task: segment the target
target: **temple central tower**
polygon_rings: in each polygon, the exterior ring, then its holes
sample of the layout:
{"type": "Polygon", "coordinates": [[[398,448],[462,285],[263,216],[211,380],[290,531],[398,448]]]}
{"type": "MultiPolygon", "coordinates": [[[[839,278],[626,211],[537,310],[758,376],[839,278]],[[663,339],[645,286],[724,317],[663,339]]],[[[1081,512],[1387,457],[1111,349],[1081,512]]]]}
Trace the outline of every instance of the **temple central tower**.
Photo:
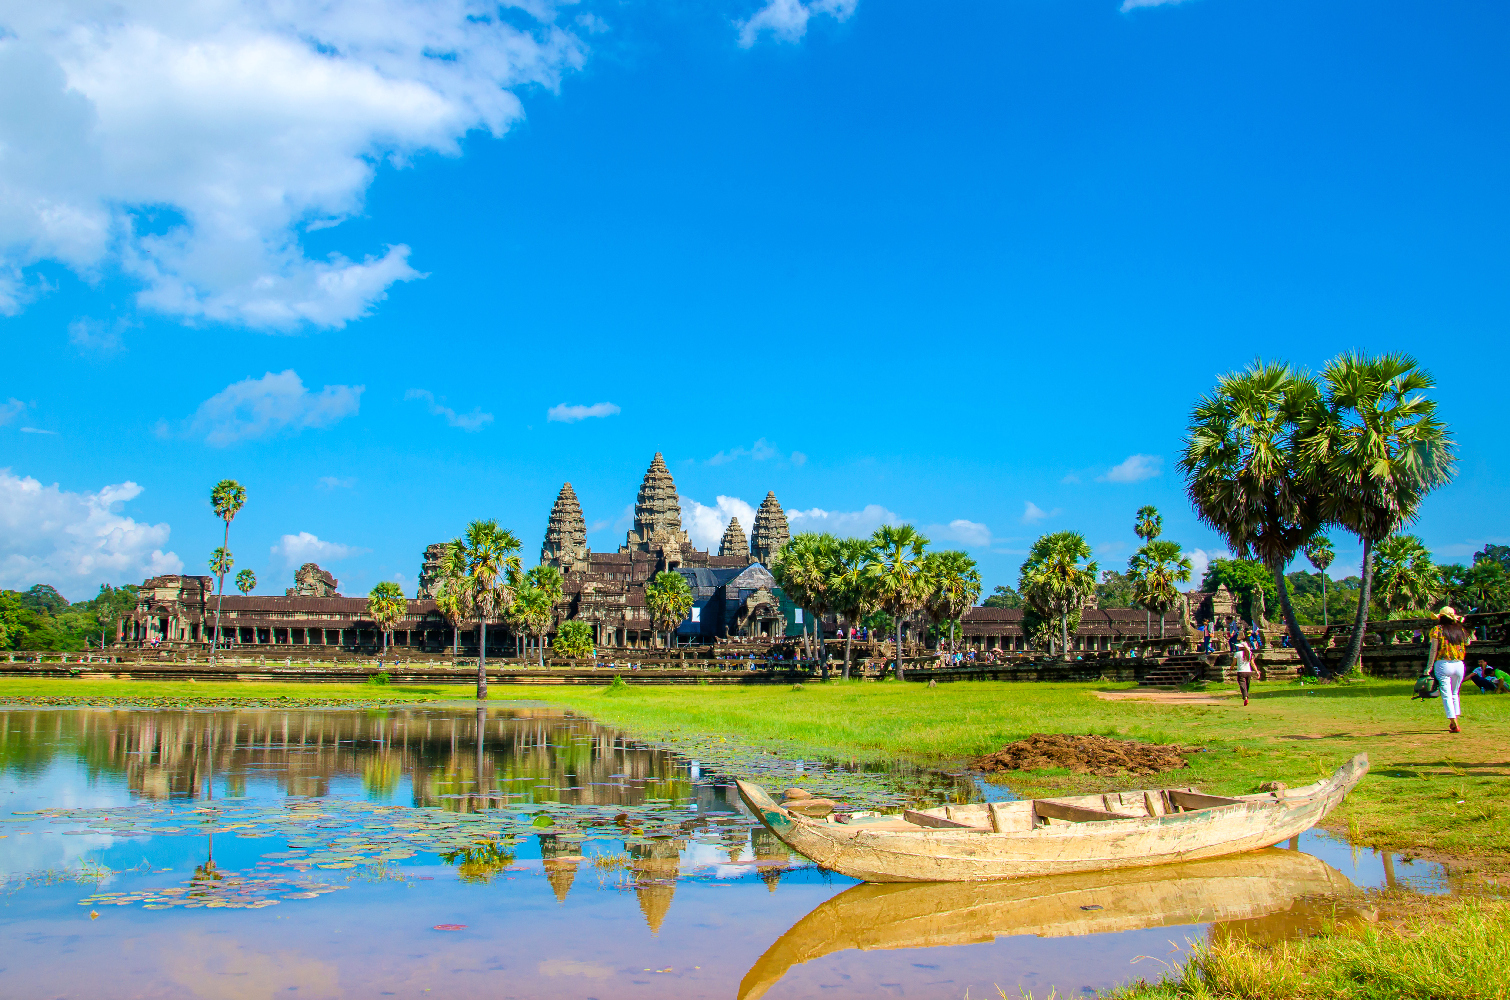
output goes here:
{"type": "Polygon", "coordinates": [[[563,485],[552,508],[541,552],[541,564],[555,566],[564,573],[588,571],[589,561],[585,522],[578,499],[570,482],[563,485]]]}
{"type": "Polygon", "coordinates": [[[625,552],[637,551],[649,553],[664,550],[676,556],[691,545],[688,534],[682,530],[679,503],[675,485],[661,453],[657,452],[641,484],[634,509],[634,525],[620,551],[625,552]]]}

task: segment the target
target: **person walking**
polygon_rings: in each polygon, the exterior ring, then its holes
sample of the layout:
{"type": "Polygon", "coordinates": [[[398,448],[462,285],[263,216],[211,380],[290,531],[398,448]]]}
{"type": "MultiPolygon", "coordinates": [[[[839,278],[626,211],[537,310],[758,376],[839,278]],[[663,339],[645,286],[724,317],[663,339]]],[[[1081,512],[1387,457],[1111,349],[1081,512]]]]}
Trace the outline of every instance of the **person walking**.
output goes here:
{"type": "Polygon", "coordinates": [[[1249,705],[1250,684],[1254,670],[1254,661],[1253,650],[1247,641],[1237,643],[1234,653],[1236,676],[1239,689],[1245,707],[1249,705]]]}
{"type": "Polygon", "coordinates": [[[1460,689],[1464,681],[1466,650],[1472,639],[1461,615],[1451,606],[1445,606],[1438,611],[1437,623],[1429,632],[1430,647],[1428,655],[1428,668],[1437,679],[1444,710],[1449,721],[1449,732],[1460,733],[1461,729],[1458,721],[1461,714],[1460,689]]]}

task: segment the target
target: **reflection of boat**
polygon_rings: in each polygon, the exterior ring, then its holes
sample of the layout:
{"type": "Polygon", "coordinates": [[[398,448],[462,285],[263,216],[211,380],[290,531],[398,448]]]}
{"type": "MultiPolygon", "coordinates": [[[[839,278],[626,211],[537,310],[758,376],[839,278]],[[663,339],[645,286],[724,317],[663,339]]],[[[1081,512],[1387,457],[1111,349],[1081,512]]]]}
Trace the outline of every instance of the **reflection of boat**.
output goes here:
{"type": "Polygon", "coordinates": [[[1360,753],[1326,780],[1292,790],[1237,797],[1208,796],[1191,789],[1165,789],[957,806],[904,812],[901,818],[862,816],[843,822],[809,819],[786,810],[756,785],[739,781],[740,796],[770,830],[796,852],[829,869],[871,882],[974,881],[1137,867],[1210,858],[1260,849],[1294,836],[1320,822],[1368,771],[1368,755],[1360,753]]]}
{"type": "Polygon", "coordinates": [[[1307,907],[1298,897],[1353,894],[1359,891],[1344,875],[1312,856],[1295,851],[1270,849],[1238,857],[1192,862],[1155,868],[1138,868],[991,882],[910,884],[860,884],[823,903],[787,931],[765,953],[740,983],[739,1000],[756,1000],[792,967],[842,950],[887,950],[952,946],[988,942],[1003,936],[1063,937],[1212,922],[1243,921],[1259,930],[1269,920],[1281,923],[1263,937],[1284,937],[1290,924],[1304,925],[1307,907]]]}

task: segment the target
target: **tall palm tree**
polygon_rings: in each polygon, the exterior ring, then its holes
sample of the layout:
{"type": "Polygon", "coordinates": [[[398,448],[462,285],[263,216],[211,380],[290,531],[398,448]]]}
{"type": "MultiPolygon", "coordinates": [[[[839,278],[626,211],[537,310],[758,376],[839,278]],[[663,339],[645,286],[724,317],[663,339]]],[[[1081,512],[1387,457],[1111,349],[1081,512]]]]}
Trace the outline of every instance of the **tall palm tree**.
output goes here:
{"type": "Polygon", "coordinates": [[[1095,593],[1098,565],[1090,559],[1092,552],[1083,535],[1072,530],[1045,534],[1035,542],[1020,570],[1019,589],[1030,604],[1044,617],[1060,619],[1062,654],[1066,660],[1072,659],[1068,626],[1069,616],[1095,593]]]}
{"type": "Polygon", "coordinates": [[[1502,563],[1494,559],[1483,559],[1475,562],[1463,576],[1461,606],[1465,604],[1477,612],[1481,613],[1505,610],[1510,601],[1510,576],[1502,563]]]}
{"type": "Polygon", "coordinates": [[[645,587],[645,599],[652,616],[652,628],[666,633],[666,642],[668,649],[671,644],[671,634],[689,615],[694,602],[694,596],[684,577],[679,572],[663,570],[657,573],[645,587]]]}
{"type": "MultiPolygon", "coordinates": [[[[1134,534],[1145,544],[1158,538],[1162,530],[1162,518],[1154,505],[1144,505],[1135,512],[1134,534]]],[[[1146,609],[1145,622],[1145,638],[1151,638],[1151,615],[1146,609]]],[[[1161,638],[1162,636],[1162,621],[1161,623],[1161,638]]]]}
{"type": "Polygon", "coordinates": [[[832,568],[833,578],[830,583],[834,597],[834,610],[845,619],[847,627],[843,671],[843,680],[850,679],[853,637],[854,629],[879,607],[879,600],[868,570],[870,559],[870,543],[864,539],[840,539],[836,553],[836,560],[832,568]]]}
{"type": "Polygon", "coordinates": [[[879,607],[890,614],[895,624],[896,658],[896,678],[904,681],[902,624],[905,617],[921,608],[926,598],[925,550],[930,541],[910,525],[893,526],[885,524],[871,536],[868,573],[878,599],[879,607]]]}
{"type": "MultiPolygon", "coordinates": [[[[226,523],[223,544],[220,548],[229,559],[228,539],[230,523],[246,502],[246,490],[234,479],[223,479],[212,488],[211,505],[215,515],[226,523]]],[[[224,575],[231,568],[228,564],[225,569],[218,571],[218,590],[215,626],[215,641],[212,645],[212,667],[217,660],[221,636],[221,615],[224,592],[224,575]]]]}
{"type": "Polygon", "coordinates": [[[515,589],[514,596],[508,612],[509,620],[537,643],[540,667],[544,667],[543,651],[545,635],[549,632],[554,601],[548,592],[527,578],[515,589]]]}
{"type": "Polygon", "coordinates": [[[1426,609],[1442,590],[1442,575],[1421,539],[1416,535],[1399,534],[1383,539],[1373,550],[1373,568],[1377,596],[1387,613],[1426,609]]]}
{"type": "Polygon", "coordinates": [[[537,590],[547,603],[543,615],[538,614],[533,606],[527,619],[529,626],[540,629],[529,633],[536,638],[539,651],[540,665],[544,667],[543,658],[544,638],[549,633],[556,605],[561,599],[564,592],[564,580],[559,568],[547,564],[543,564],[528,571],[524,576],[526,583],[537,590]]]}
{"type": "Polygon", "coordinates": [[[1223,375],[1212,393],[1198,401],[1192,413],[1180,465],[1190,500],[1200,519],[1220,533],[1237,558],[1257,557],[1274,577],[1291,641],[1309,672],[1320,673],[1322,666],[1295,619],[1284,571],[1302,545],[1314,535],[1324,520],[1322,485],[1300,437],[1315,423],[1321,404],[1315,380],[1285,364],[1258,362],[1242,372],[1223,375]]]}
{"type": "Polygon", "coordinates": [[[1132,558],[1129,565],[1129,574],[1134,581],[1135,598],[1148,612],[1159,611],[1161,618],[1161,639],[1165,638],[1165,615],[1180,600],[1180,593],[1175,584],[1189,582],[1193,567],[1190,559],[1184,556],[1178,543],[1170,541],[1148,541],[1132,558]]]}
{"type": "Polygon", "coordinates": [[[235,576],[235,584],[244,596],[249,594],[257,586],[257,579],[255,573],[250,569],[243,569],[235,576]]]}
{"type": "MultiPolygon", "coordinates": [[[[219,580],[222,593],[224,576],[234,567],[234,556],[225,546],[214,548],[209,563],[209,567],[219,580]]],[[[221,640],[219,623],[220,609],[218,602],[214,640],[212,647],[212,664],[214,660],[213,649],[219,647],[221,640]]]]}
{"type": "Polygon", "coordinates": [[[1335,558],[1335,552],[1332,542],[1325,534],[1317,534],[1305,543],[1303,552],[1307,559],[1318,572],[1321,577],[1323,621],[1324,628],[1328,627],[1327,590],[1327,568],[1335,558]]]}
{"type": "Polygon", "coordinates": [[[823,628],[824,617],[836,611],[843,574],[841,541],[829,533],[802,533],[795,536],[777,553],[770,568],[778,584],[793,602],[806,610],[813,619],[821,677],[826,682],[829,674],[823,628]]]}
{"type": "Polygon", "coordinates": [[[459,656],[459,633],[460,625],[466,616],[465,592],[459,582],[442,579],[436,592],[435,601],[437,610],[453,627],[453,660],[459,656]]]}
{"type": "Polygon", "coordinates": [[[1444,423],[1436,416],[1436,403],[1424,394],[1436,381],[1411,356],[1399,353],[1373,357],[1348,352],[1331,361],[1322,372],[1325,389],[1321,406],[1305,432],[1306,454],[1328,485],[1324,517],[1356,535],[1364,543],[1360,593],[1353,631],[1342,663],[1343,673],[1353,671],[1361,657],[1372,587],[1372,547],[1414,520],[1427,493],[1450,481],[1455,471],[1455,446],[1444,423]]]}
{"type": "Polygon", "coordinates": [[[393,581],[380,581],[369,593],[367,610],[383,637],[383,657],[391,650],[391,634],[397,623],[407,615],[408,608],[406,600],[399,585],[393,581]]]}
{"type": "Polygon", "coordinates": [[[950,626],[949,645],[951,655],[956,651],[956,623],[969,608],[973,607],[981,592],[982,583],[975,561],[964,551],[948,550],[929,554],[926,558],[930,588],[926,605],[937,625],[947,620],[950,626]]]}
{"type": "Polygon", "coordinates": [[[486,655],[486,623],[512,603],[513,595],[511,582],[519,571],[519,540],[511,531],[499,527],[495,520],[479,520],[470,523],[463,538],[453,541],[448,551],[448,558],[454,563],[447,571],[465,579],[468,611],[474,615],[479,625],[479,645],[477,699],[484,700],[487,696],[486,655]]]}

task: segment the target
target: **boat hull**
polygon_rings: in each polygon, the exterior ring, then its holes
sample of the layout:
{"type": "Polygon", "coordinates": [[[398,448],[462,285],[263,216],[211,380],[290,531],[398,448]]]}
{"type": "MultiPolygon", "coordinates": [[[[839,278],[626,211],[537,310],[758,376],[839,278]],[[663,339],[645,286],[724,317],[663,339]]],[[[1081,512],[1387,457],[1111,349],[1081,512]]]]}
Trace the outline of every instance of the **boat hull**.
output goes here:
{"type": "Polygon", "coordinates": [[[1220,857],[1269,847],[1315,826],[1341,802],[1368,770],[1368,757],[1361,753],[1327,780],[1279,794],[1239,797],[1229,805],[1152,816],[1051,825],[1018,832],[998,833],[975,829],[868,830],[863,826],[811,820],[786,811],[757,785],[739,782],[741,796],[758,818],[790,848],[821,866],[867,882],[983,881],[1152,866],[1220,857]]]}

